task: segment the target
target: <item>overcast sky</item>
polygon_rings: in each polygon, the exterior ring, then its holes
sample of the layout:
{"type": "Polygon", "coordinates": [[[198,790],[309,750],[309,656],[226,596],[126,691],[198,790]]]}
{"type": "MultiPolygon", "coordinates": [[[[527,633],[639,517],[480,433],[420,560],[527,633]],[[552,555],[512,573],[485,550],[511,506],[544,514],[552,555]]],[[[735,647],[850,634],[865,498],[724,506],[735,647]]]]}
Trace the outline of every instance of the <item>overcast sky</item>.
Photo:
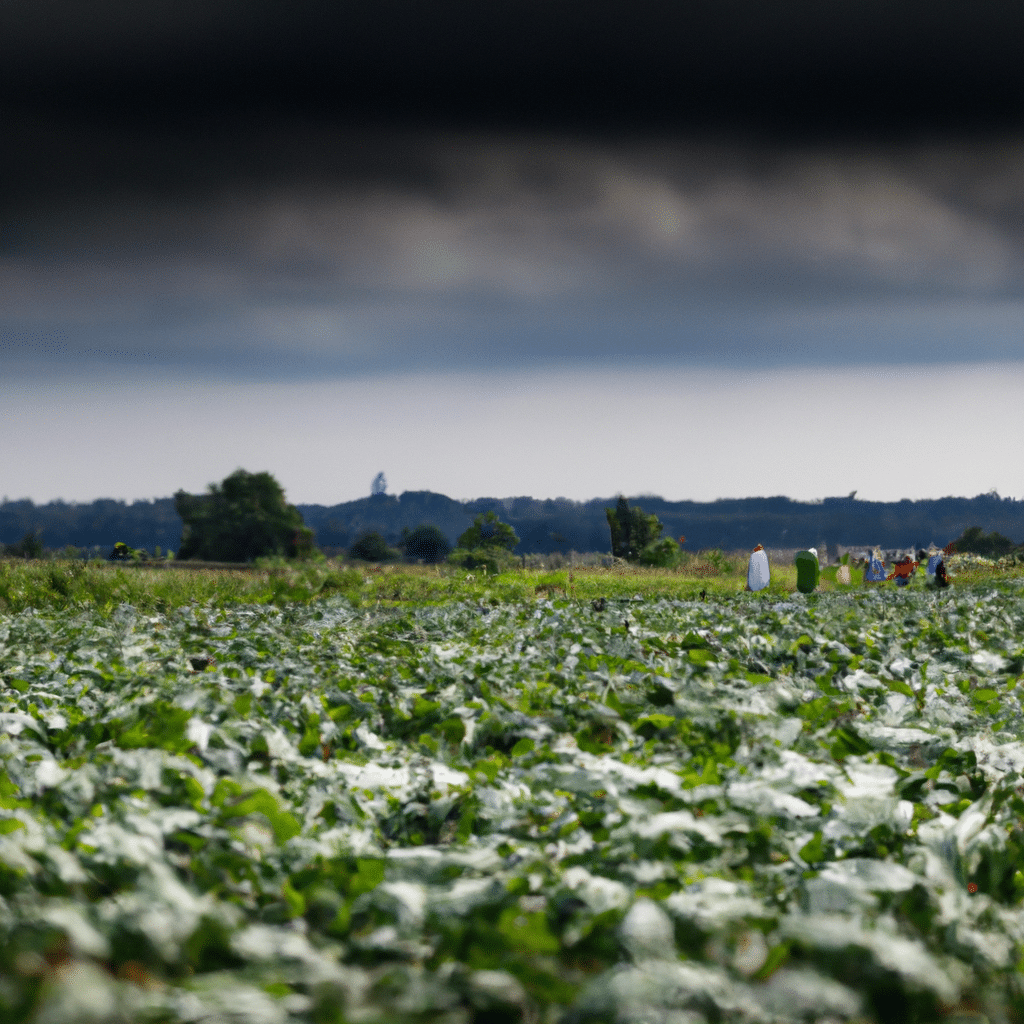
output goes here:
{"type": "Polygon", "coordinates": [[[366,495],[375,472],[386,471],[390,492],[425,488],[454,496],[606,497],[619,491],[693,500],[779,494],[808,499],[843,493],[881,501],[997,491],[1024,498],[1024,127],[1019,53],[1024,17],[1015,7],[931,7],[917,16],[876,5],[785,5],[774,13],[746,3],[602,5],[357,3],[326,10],[311,3],[84,4],[18,0],[0,12],[0,89],[5,142],[0,158],[0,493],[39,501],[166,497],[179,488],[198,491],[239,467],[274,472],[292,501],[330,504],[366,495]]]}

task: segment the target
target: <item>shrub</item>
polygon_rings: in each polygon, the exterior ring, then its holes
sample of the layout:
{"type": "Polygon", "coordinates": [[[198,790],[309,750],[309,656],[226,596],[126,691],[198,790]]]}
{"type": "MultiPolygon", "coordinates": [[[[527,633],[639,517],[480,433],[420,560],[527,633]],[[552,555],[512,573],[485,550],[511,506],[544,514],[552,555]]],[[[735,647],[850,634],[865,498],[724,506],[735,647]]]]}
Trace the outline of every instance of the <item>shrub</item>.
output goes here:
{"type": "Polygon", "coordinates": [[[736,567],[722,552],[719,548],[712,548],[707,551],[701,551],[695,557],[688,554],[686,558],[686,566],[689,571],[702,578],[734,572],[736,567]]]}
{"type": "Polygon", "coordinates": [[[41,559],[43,555],[43,547],[38,532],[30,531],[25,533],[21,540],[15,544],[5,545],[3,553],[9,557],[29,559],[41,559]]]}
{"type": "Polygon", "coordinates": [[[986,536],[980,527],[975,526],[967,529],[955,542],[955,551],[963,553],[968,553],[997,558],[1012,552],[1019,547],[1009,538],[994,531],[986,536]]]}
{"type": "Polygon", "coordinates": [[[471,551],[478,548],[496,548],[510,551],[518,545],[519,539],[510,525],[500,522],[498,515],[493,511],[476,515],[472,526],[458,538],[457,548],[471,551]]]}
{"type": "Polygon", "coordinates": [[[451,553],[447,560],[449,564],[470,570],[486,569],[488,574],[493,575],[509,571],[520,564],[519,559],[503,548],[497,547],[480,547],[469,550],[460,547],[451,553]]]}
{"type": "Polygon", "coordinates": [[[377,532],[373,531],[365,534],[358,539],[349,550],[349,557],[368,562],[380,562],[392,560],[398,557],[398,552],[388,546],[384,538],[377,532]]]}
{"type": "Polygon", "coordinates": [[[422,559],[426,562],[431,564],[443,562],[452,549],[450,544],[444,534],[438,527],[431,525],[421,525],[405,536],[404,541],[404,549],[407,557],[415,559],[422,559]]]}
{"type": "Polygon", "coordinates": [[[681,560],[679,544],[671,538],[662,538],[646,545],[639,554],[639,562],[644,565],[662,568],[673,568],[679,564],[681,560]]]}

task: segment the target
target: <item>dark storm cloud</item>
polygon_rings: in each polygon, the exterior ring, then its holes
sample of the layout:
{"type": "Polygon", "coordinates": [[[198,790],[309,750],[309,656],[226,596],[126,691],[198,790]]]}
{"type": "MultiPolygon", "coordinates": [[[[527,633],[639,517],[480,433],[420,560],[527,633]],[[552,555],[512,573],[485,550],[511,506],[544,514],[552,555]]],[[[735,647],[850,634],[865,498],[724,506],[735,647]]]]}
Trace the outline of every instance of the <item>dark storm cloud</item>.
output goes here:
{"type": "Polygon", "coordinates": [[[566,4],[274,3],[86,4],[20,0],[0,8],[0,84],[6,104],[0,166],[0,348],[7,373],[125,366],[231,375],[310,375],[431,366],[646,357],[687,362],[1007,358],[1020,352],[1024,235],[1024,146],[1019,124],[1022,71],[1014,48],[1024,9],[933,6],[919,13],[875,4],[800,4],[566,4]]]}
{"type": "Polygon", "coordinates": [[[131,0],[9,0],[0,9],[0,80],[16,98],[164,117],[259,106],[324,113],[509,122],[690,125],[752,124],[763,130],[905,129],[908,119],[918,125],[1003,126],[1021,113],[1019,46],[1024,10],[1009,2],[900,4],[876,0],[795,0],[773,4],[744,0],[657,0],[561,2],[546,0],[448,0],[351,0],[339,4],[310,0],[178,0],[174,3],[131,0]]]}
{"type": "MultiPolygon", "coordinates": [[[[60,349],[70,362],[136,357],[147,365],[236,366],[246,350],[258,372],[343,372],[457,361],[486,365],[501,359],[658,357],[683,359],[805,358],[829,319],[852,356],[877,357],[878,350],[916,357],[913,331],[859,332],[853,305],[927,318],[927,303],[957,302],[954,323],[974,301],[1001,302],[1004,320],[1021,300],[1024,147],[1012,140],[973,145],[771,146],[690,139],[601,138],[588,141],[551,135],[361,131],[287,124],[188,141],[109,131],[101,141],[37,132],[38,151],[59,167],[100,167],[88,188],[10,202],[9,233],[0,258],[0,289],[9,367],[60,349]],[[176,185],[173,167],[190,161],[194,173],[176,185]],[[131,170],[140,150],[148,155],[143,171],[131,170]]],[[[1007,335],[1000,327],[980,357],[1006,358],[1007,335]]],[[[936,343],[948,358],[963,358],[952,335],[936,343]]]]}

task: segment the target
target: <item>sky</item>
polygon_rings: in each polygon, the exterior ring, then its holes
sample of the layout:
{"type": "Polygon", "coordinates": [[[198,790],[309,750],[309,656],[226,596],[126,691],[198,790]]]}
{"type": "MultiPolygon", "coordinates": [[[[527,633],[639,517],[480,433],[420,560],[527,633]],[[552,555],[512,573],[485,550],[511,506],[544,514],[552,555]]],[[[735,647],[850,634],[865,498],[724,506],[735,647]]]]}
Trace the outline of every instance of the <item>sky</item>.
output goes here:
{"type": "Polygon", "coordinates": [[[877,4],[636,3],[397,3],[143,3],[16,0],[0,9],[0,364],[0,495],[37,501],[150,498],[203,489],[238,468],[274,473],[292,502],[333,504],[367,495],[375,473],[385,471],[391,493],[429,489],[457,498],[516,496],[588,498],[651,492],[676,501],[783,494],[805,501],[852,491],[870,501],[997,493],[1024,498],[1024,412],[1024,74],[1015,50],[1024,12],[1009,5],[935,5],[916,11],[877,4]]]}

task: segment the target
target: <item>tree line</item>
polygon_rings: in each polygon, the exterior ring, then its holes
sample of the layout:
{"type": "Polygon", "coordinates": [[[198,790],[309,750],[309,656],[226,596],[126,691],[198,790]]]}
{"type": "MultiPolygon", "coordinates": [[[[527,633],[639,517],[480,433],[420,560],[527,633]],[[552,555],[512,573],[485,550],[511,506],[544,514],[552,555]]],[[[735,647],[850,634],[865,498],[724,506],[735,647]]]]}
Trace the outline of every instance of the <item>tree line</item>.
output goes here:
{"type": "Polygon", "coordinates": [[[621,496],[612,509],[606,501],[576,502],[564,498],[541,500],[527,497],[459,502],[431,492],[404,492],[400,497],[386,494],[382,474],[375,482],[372,496],[336,506],[289,505],[272,475],[239,471],[201,496],[179,491],[173,498],[131,503],[104,500],[81,505],[56,502],[38,506],[29,501],[0,503],[0,537],[7,554],[30,558],[44,550],[95,556],[108,554],[116,541],[153,557],[174,550],[179,558],[209,558],[216,549],[224,561],[248,561],[267,549],[282,557],[303,557],[316,548],[329,555],[359,551],[373,559],[403,557],[432,561],[483,548],[496,565],[500,550],[511,551],[481,533],[480,542],[462,537],[474,527],[489,531],[496,521],[506,525],[516,537],[515,555],[607,551],[632,561],[670,565],[679,557],[678,543],[670,538],[685,534],[690,551],[752,549],[757,542],[772,547],[801,547],[834,544],[920,548],[963,538],[968,527],[978,530],[979,553],[995,553],[1016,547],[1010,536],[1024,536],[1024,503],[989,495],[914,502],[878,503],[832,498],[817,503],[795,502],[787,498],[757,498],[706,503],[668,502],[655,496],[642,497],[643,508],[621,496]],[[238,530],[223,533],[224,522],[237,522],[238,530]]]}

